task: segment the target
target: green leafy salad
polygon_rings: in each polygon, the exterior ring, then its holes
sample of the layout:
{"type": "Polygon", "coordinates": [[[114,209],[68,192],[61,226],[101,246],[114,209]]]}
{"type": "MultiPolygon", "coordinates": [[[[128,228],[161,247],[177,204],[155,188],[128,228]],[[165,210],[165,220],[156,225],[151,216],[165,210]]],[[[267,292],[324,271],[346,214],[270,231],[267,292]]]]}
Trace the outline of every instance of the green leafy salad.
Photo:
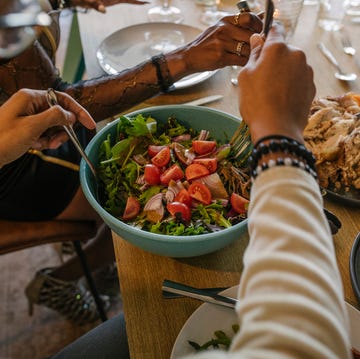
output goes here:
{"type": "Polygon", "coordinates": [[[195,235],[213,232],[229,227],[244,220],[247,212],[250,182],[247,168],[240,168],[234,160],[230,143],[218,143],[207,130],[195,131],[185,127],[173,117],[169,117],[164,124],[151,117],[145,117],[140,114],[133,118],[121,117],[117,125],[115,139],[109,135],[100,147],[98,172],[102,191],[102,206],[114,216],[131,225],[154,233],[172,235],[195,235]]]}
{"type": "Polygon", "coordinates": [[[227,335],[224,331],[220,330],[218,330],[214,332],[214,336],[204,343],[202,344],[192,341],[189,340],[188,343],[197,351],[202,351],[210,349],[220,349],[229,350],[232,340],[233,335],[237,333],[239,330],[239,325],[237,324],[233,324],[232,327],[232,334],[231,336],[227,335]]]}

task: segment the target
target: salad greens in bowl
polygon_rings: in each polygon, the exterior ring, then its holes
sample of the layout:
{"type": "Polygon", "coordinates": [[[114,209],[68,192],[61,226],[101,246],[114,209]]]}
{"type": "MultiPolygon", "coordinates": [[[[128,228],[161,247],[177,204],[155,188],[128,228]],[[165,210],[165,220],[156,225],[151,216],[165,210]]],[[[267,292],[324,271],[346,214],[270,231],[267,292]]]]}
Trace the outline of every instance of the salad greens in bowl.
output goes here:
{"type": "Polygon", "coordinates": [[[247,211],[250,182],[247,167],[243,167],[234,160],[230,140],[242,120],[229,114],[209,108],[183,105],[169,105],[143,109],[127,114],[110,123],[98,132],[86,148],[87,154],[96,167],[98,175],[94,177],[87,164],[82,160],[80,168],[80,182],[86,198],[108,226],[118,235],[132,244],[152,253],[174,257],[193,257],[213,252],[226,246],[240,237],[247,229],[247,211]]]}

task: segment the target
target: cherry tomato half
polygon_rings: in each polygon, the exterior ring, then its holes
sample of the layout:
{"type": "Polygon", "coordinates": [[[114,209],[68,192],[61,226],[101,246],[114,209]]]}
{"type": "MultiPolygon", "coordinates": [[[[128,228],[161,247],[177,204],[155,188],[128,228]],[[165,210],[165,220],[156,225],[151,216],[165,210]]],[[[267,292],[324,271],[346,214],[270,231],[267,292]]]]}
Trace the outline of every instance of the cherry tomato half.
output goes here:
{"type": "Polygon", "coordinates": [[[234,192],[231,194],[230,201],[232,207],[237,213],[242,214],[246,213],[248,208],[249,200],[245,198],[234,192]]]}
{"type": "Polygon", "coordinates": [[[209,153],[214,150],[216,146],[216,142],[214,141],[195,140],[191,142],[194,150],[197,154],[202,155],[209,153]]]}
{"type": "Polygon", "coordinates": [[[195,159],[194,159],[193,163],[200,164],[206,167],[209,171],[211,173],[215,172],[217,169],[217,159],[215,158],[197,158],[195,159]]]}
{"type": "Polygon", "coordinates": [[[185,189],[183,189],[178,192],[179,193],[175,196],[174,201],[175,202],[180,202],[185,204],[190,207],[192,202],[192,200],[187,190],[185,189]]]}
{"type": "Polygon", "coordinates": [[[193,163],[186,167],[185,172],[186,179],[189,181],[208,175],[210,172],[204,165],[195,163],[193,163]]]}
{"type": "Polygon", "coordinates": [[[190,196],[195,199],[202,203],[207,205],[211,203],[211,199],[212,199],[210,190],[207,187],[207,186],[200,182],[194,182],[189,186],[188,191],[190,196]]]}
{"type": "Polygon", "coordinates": [[[148,148],[148,153],[150,157],[153,157],[162,150],[162,149],[168,147],[165,145],[149,145],[148,148]]]}
{"type": "Polygon", "coordinates": [[[160,176],[160,180],[163,185],[168,185],[170,181],[171,180],[178,181],[176,180],[181,180],[184,176],[184,174],[181,168],[176,164],[174,164],[163,172],[160,176]]]}
{"type": "Polygon", "coordinates": [[[146,164],[144,170],[144,178],[147,184],[148,183],[150,185],[156,185],[160,184],[160,176],[161,172],[159,168],[153,164],[146,164]]]}
{"type": "Polygon", "coordinates": [[[151,162],[155,165],[159,167],[163,167],[167,165],[169,163],[171,156],[169,147],[165,147],[159,151],[153,158],[152,156],[151,162]]]}
{"type": "Polygon", "coordinates": [[[139,214],[140,210],[140,203],[137,198],[133,197],[128,197],[125,209],[123,214],[122,219],[126,221],[134,218],[139,214]]]}
{"type": "Polygon", "coordinates": [[[180,202],[172,202],[167,204],[167,209],[171,215],[177,218],[179,218],[179,217],[184,221],[189,222],[191,218],[191,211],[189,207],[185,204],[180,202]]]}

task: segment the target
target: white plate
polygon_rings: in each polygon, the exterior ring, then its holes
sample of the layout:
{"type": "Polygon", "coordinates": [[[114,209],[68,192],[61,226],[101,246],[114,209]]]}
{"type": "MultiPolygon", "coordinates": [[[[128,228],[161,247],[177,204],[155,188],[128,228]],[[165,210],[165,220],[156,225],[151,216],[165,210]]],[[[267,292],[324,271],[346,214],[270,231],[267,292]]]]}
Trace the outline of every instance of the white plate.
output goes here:
{"type": "MultiPolygon", "coordinates": [[[[232,330],[231,328],[233,324],[237,324],[237,317],[235,312],[233,309],[207,303],[204,303],[191,315],[182,328],[174,344],[170,359],[178,359],[186,355],[195,353],[195,351],[188,343],[189,340],[202,344],[208,341],[213,335],[216,330],[222,330],[231,337],[233,336],[232,330]]],[[[350,317],[351,339],[352,346],[358,350],[360,350],[360,338],[357,336],[360,331],[360,312],[346,302],[346,306],[350,317]]],[[[236,298],[238,286],[234,286],[220,293],[227,296],[236,298]]]]}
{"type": "MultiPolygon", "coordinates": [[[[201,33],[200,29],[188,25],[169,23],[159,23],[153,22],[134,25],[119,30],[113,33],[103,40],[98,49],[96,54],[99,64],[106,73],[111,74],[115,74],[125,69],[130,68],[162,52],[165,53],[173,50],[193,40],[201,33]]],[[[175,89],[185,88],[202,82],[212,76],[216,71],[205,71],[207,72],[198,73],[187,76],[174,84],[175,89]]]]}

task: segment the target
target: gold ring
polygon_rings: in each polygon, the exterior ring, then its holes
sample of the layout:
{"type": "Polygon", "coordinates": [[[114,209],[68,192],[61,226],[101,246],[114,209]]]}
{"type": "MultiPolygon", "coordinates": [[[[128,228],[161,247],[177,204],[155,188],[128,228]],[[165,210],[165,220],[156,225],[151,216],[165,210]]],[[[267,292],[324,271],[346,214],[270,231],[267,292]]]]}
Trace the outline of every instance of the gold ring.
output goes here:
{"type": "Polygon", "coordinates": [[[235,50],[236,55],[240,56],[240,57],[242,56],[241,52],[243,47],[245,43],[244,41],[239,41],[236,46],[236,52],[235,50]]]}
{"type": "Polygon", "coordinates": [[[237,25],[239,24],[239,18],[241,14],[239,13],[235,15],[234,16],[234,24],[237,25]]]}

